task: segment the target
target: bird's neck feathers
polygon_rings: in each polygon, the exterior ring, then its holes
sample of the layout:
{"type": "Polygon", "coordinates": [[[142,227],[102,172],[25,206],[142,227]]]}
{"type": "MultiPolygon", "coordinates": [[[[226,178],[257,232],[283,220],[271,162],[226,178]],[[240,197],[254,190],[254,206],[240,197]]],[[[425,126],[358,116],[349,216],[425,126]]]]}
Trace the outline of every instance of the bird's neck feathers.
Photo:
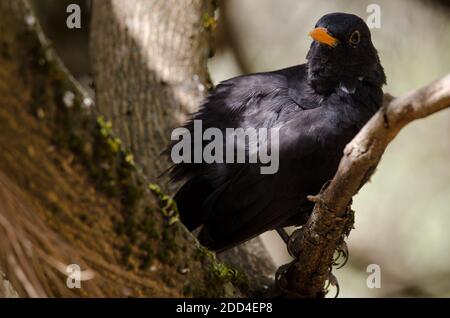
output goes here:
{"type": "Polygon", "coordinates": [[[347,67],[343,64],[341,64],[337,67],[329,67],[331,66],[328,59],[323,59],[309,58],[306,64],[307,72],[307,81],[312,88],[318,93],[324,95],[328,95],[339,89],[347,93],[353,94],[357,88],[361,86],[363,82],[373,87],[381,89],[386,82],[386,77],[384,71],[377,54],[375,50],[376,61],[370,65],[366,65],[359,67],[347,67]]]}

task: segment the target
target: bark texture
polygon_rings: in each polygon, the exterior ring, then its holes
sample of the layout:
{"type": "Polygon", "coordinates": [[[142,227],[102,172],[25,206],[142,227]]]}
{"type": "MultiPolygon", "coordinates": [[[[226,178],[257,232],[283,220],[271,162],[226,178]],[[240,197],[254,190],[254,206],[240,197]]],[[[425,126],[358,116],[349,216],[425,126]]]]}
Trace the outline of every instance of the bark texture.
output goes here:
{"type": "Polygon", "coordinates": [[[177,220],[176,208],[170,198],[155,186],[148,188],[148,183],[137,168],[131,155],[112,132],[110,123],[97,115],[93,102],[68,72],[51,48],[26,0],[5,0],[0,2],[0,248],[0,270],[21,297],[113,297],[240,296],[245,295],[237,285],[245,291],[245,278],[225,265],[217,262],[214,255],[199,246],[194,238],[177,220]],[[81,271],[81,289],[68,287],[68,264],[79,264],[81,271]]]}
{"type": "Polygon", "coordinates": [[[207,70],[207,61],[211,53],[210,45],[213,29],[215,25],[213,0],[166,1],[154,0],[137,0],[133,1],[121,0],[93,1],[91,45],[92,64],[94,72],[97,106],[101,113],[111,120],[118,135],[135,156],[137,162],[149,178],[154,181],[167,167],[165,160],[161,160],[160,153],[168,144],[172,130],[183,122],[187,114],[196,110],[210,86],[210,82],[207,70]]]}

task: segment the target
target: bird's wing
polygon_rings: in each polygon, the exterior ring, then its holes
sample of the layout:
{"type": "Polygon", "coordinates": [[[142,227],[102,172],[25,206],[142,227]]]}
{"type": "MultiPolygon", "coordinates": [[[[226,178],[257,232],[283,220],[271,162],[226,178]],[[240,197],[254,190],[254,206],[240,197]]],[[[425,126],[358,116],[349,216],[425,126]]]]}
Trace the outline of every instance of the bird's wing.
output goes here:
{"type": "Polygon", "coordinates": [[[297,215],[301,219],[300,211],[312,206],[304,198],[309,194],[316,194],[330,173],[330,167],[336,165],[335,160],[339,158],[333,151],[329,152],[329,143],[333,143],[331,127],[324,123],[320,109],[316,109],[308,111],[299,110],[296,114],[290,114],[292,119],[283,123],[280,130],[279,169],[276,174],[261,174],[261,164],[249,164],[241,165],[235,169],[229,178],[208,197],[202,208],[205,214],[205,229],[210,237],[210,247],[218,250],[232,246],[270,229],[285,225],[297,215]],[[328,156],[329,160],[324,162],[319,162],[314,159],[328,156]]]}
{"type": "MultiPolygon", "coordinates": [[[[260,73],[237,77],[220,83],[208,96],[197,113],[195,113],[191,120],[184,125],[193,136],[194,132],[194,121],[201,121],[203,131],[212,127],[220,129],[223,133],[228,128],[259,128],[272,127],[278,119],[281,111],[285,113],[298,110],[298,105],[289,95],[289,89],[286,76],[283,73],[271,72],[269,73],[260,73]]],[[[173,166],[170,172],[173,180],[178,181],[190,178],[200,174],[209,174],[215,172],[210,169],[211,165],[203,163],[194,164],[190,163],[180,163],[173,166]]],[[[172,148],[177,142],[173,142],[165,152],[166,154],[170,154],[172,148]]],[[[194,144],[192,144],[191,154],[194,152],[194,144]]]]}

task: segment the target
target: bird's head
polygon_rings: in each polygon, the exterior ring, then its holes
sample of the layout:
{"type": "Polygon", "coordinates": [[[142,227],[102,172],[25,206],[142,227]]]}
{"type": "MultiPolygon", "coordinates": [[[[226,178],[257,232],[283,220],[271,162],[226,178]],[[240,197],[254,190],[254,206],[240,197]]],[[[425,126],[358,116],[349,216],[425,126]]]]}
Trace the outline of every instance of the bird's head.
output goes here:
{"type": "Polygon", "coordinates": [[[313,39],[310,49],[307,56],[308,64],[308,79],[316,90],[326,92],[345,82],[347,86],[356,81],[365,80],[377,86],[381,87],[385,82],[385,76],[376,50],[372,43],[370,30],[364,21],[356,15],[343,13],[332,13],[324,16],[316,23],[315,27],[309,34],[313,39]]]}

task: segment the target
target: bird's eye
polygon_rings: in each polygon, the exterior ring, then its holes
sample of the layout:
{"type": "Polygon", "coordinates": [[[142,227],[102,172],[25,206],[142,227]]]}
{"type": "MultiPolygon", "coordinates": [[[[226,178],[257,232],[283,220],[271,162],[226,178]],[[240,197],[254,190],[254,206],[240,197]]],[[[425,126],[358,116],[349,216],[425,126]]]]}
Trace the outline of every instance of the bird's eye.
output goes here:
{"type": "Polygon", "coordinates": [[[349,39],[349,41],[350,45],[355,46],[360,42],[360,32],[357,30],[355,30],[351,35],[349,39]]]}

